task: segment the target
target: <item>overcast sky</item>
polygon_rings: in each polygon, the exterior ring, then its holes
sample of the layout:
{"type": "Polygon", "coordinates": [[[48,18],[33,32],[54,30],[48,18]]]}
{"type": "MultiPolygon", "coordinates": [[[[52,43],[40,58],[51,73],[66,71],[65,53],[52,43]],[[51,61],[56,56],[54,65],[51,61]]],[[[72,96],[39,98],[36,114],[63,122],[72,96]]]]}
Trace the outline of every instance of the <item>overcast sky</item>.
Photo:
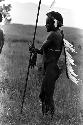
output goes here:
{"type": "MultiPolygon", "coordinates": [[[[61,7],[64,8],[70,8],[74,10],[74,9],[78,8],[79,5],[80,7],[79,6],[79,10],[81,6],[81,10],[82,8],[82,2],[83,4],[82,0],[55,0],[56,4],[55,6],[61,7]]],[[[30,2],[38,4],[39,2],[39,0],[6,0],[4,1],[13,2],[18,2],[25,3],[30,2]]],[[[53,0],[41,0],[41,3],[47,5],[51,5],[51,4],[53,0]]]]}
{"type": "MultiPolygon", "coordinates": [[[[83,9],[82,4],[83,6],[83,1],[82,3],[83,0],[55,0],[55,3],[52,9],[52,10],[56,10],[57,7],[62,8],[64,8],[68,10],[67,12],[71,11],[70,12],[70,13],[67,14],[69,15],[65,17],[67,18],[68,17],[68,20],[66,19],[65,18],[64,21],[65,22],[64,25],[66,24],[67,26],[67,21],[69,26],[72,26],[72,23],[74,27],[83,28],[83,16],[82,15],[83,9]],[[70,20],[70,25],[69,22],[69,18],[70,20]]],[[[12,7],[16,2],[23,3],[29,3],[27,2],[32,3],[30,2],[38,4],[39,2],[39,0],[5,0],[5,3],[12,3],[12,7]]],[[[41,0],[41,4],[44,4],[45,5],[49,8],[52,2],[52,0],[41,0]]],[[[14,9],[13,12],[14,13],[11,13],[13,17],[15,15],[14,12],[15,9],[13,8],[14,9]]],[[[18,10],[16,11],[19,11],[19,7],[18,10]]],[[[44,11],[42,10],[41,9],[42,12],[41,13],[44,11]]],[[[43,23],[42,24],[43,26],[43,23]]]]}

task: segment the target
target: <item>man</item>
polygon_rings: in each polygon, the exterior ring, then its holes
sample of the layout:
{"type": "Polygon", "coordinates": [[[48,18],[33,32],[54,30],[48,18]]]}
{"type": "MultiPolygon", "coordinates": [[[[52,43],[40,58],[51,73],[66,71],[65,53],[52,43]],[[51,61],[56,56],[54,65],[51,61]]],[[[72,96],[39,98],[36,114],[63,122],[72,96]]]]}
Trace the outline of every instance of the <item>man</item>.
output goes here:
{"type": "Polygon", "coordinates": [[[52,11],[52,12],[47,13],[46,25],[45,25],[47,29],[47,33],[48,31],[49,33],[46,39],[46,40],[43,44],[40,50],[33,48],[32,47],[30,51],[32,51],[34,53],[42,54],[43,56],[44,67],[45,75],[42,83],[41,90],[39,97],[42,103],[42,110],[43,114],[47,114],[49,111],[53,117],[54,111],[54,105],[53,96],[55,85],[55,83],[58,78],[60,74],[60,71],[58,66],[57,63],[61,54],[64,43],[63,45],[63,34],[62,34],[60,29],[59,29],[63,24],[63,19],[61,14],[57,12],[52,11]]]}
{"type": "MultiPolygon", "coordinates": [[[[1,54],[4,43],[4,35],[2,30],[0,28],[0,52],[1,54]]],[[[0,12],[0,22],[2,22],[2,14],[0,12]]]]}

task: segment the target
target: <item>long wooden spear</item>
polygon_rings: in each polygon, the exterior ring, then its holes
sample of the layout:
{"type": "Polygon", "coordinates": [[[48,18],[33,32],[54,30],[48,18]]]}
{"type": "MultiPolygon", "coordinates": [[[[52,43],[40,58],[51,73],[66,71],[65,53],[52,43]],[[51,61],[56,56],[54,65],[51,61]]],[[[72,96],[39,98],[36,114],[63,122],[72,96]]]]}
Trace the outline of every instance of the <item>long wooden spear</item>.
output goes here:
{"type": "MultiPolygon", "coordinates": [[[[30,61],[32,56],[32,52],[31,51],[30,56],[28,68],[27,74],[26,81],[24,88],[24,90],[22,100],[21,110],[21,114],[22,114],[23,108],[23,106],[25,98],[26,91],[28,78],[29,74],[29,70],[31,65],[30,66],[30,61]]],[[[35,29],[33,40],[32,47],[34,47],[34,44],[36,32],[38,20],[39,12],[40,10],[41,0],[39,2],[39,3],[37,16],[35,29]]]]}

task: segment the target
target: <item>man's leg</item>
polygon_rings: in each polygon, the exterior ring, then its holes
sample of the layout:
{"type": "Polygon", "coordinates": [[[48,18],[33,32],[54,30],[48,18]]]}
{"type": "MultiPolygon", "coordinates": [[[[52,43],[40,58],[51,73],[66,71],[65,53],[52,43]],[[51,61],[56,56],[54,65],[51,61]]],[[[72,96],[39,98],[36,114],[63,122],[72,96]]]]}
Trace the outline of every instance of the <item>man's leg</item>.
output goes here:
{"type": "Polygon", "coordinates": [[[57,65],[54,64],[56,63],[50,63],[52,64],[48,64],[48,66],[46,68],[46,73],[44,78],[43,81],[40,94],[39,97],[43,104],[44,104],[43,107],[43,111],[44,109],[44,105],[47,106],[45,110],[46,110],[47,113],[49,110],[54,113],[54,105],[53,96],[55,85],[55,83],[59,76],[59,69],[57,65]]]}

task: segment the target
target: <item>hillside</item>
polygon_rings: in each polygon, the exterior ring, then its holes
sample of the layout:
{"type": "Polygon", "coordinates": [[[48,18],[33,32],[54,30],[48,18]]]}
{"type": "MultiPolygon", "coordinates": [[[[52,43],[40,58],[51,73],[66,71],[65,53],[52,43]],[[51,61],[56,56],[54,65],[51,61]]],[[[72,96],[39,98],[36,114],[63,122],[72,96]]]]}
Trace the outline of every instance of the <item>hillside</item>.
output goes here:
{"type": "MultiPolygon", "coordinates": [[[[3,27],[5,34],[6,41],[10,41],[14,42],[17,41],[15,42],[19,41],[23,42],[23,41],[27,42],[27,41],[29,42],[33,40],[34,33],[35,29],[35,26],[31,25],[14,24],[8,24],[10,25],[4,25],[3,27]]],[[[81,49],[83,45],[82,46],[83,34],[83,30],[81,29],[69,27],[63,27],[62,30],[63,28],[65,39],[66,39],[75,46],[77,53],[79,50],[79,54],[80,53],[79,49],[81,49]]],[[[35,41],[39,42],[37,43],[42,43],[45,39],[47,34],[48,34],[45,27],[43,26],[39,26],[38,25],[37,30],[35,41]]],[[[36,45],[36,42],[35,43],[36,45]]]]}
{"type": "MultiPolygon", "coordinates": [[[[35,26],[31,25],[27,25],[17,24],[11,24],[3,26],[5,34],[6,34],[7,38],[9,38],[14,39],[12,38],[17,39],[15,38],[19,39],[23,39],[21,38],[28,39],[32,40],[35,29],[35,26]]],[[[63,27],[64,34],[66,39],[67,39],[71,42],[73,42],[69,40],[72,38],[75,42],[75,40],[82,39],[83,37],[83,30],[77,28],[67,27],[63,27]]],[[[40,40],[38,41],[43,41],[45,38],[47,34],[46,28],[43,26],[38,26],[37,28],[36,39],[40,40]]]]}
{"type": "MultiPolygon", "coordinates": [[[[6,41],[11,42],[26,42],[31,43],[33,39],[35,28],[35,26],[31,25],[14,24],[13,24],[8,24],[10,25],[4,25],[3,27],[5,35],[5,37],[6,41]]],[[[76,63],[79,64],[80,64],[81,59],[82,55],[82,48],[83,44],[82,46],[83,36],[83,30],[77,28],[69,27],[63,27],[64,35],[65,39],[66,39],[71,43],[73,44],[76,50],[76,52],[79,52],[73,56],[76,58],[78,57],[76,56],[79,56],[78,60],[76,59],[76,63]]],[[[46,30],[45,26],[39,26],[38,25],[37,30],[35,41],[35,46],[40,47],[42,43],[45,39],[47,34],[48,34],[46,30]]]]}

